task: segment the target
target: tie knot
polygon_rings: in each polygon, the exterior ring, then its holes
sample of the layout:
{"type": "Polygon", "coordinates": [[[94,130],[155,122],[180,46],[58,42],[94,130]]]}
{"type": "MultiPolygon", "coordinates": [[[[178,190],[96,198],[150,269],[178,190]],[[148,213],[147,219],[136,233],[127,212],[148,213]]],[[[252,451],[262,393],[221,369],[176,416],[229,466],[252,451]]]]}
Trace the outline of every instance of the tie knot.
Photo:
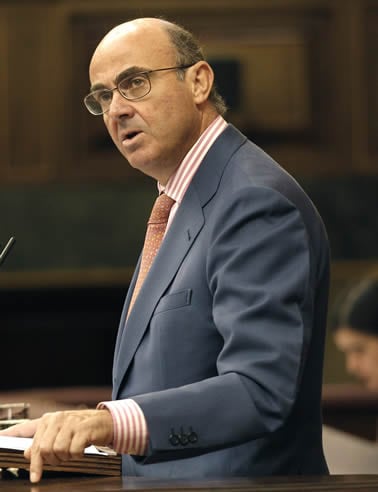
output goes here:
{"type": "Polygon", "coordinates": [[[166,195],[167,194],[162,193],[156,200],[153,207],[148,223],[149,224],[167,223],[170,211],[172,207],[175,202],[176,201],[166,195]]]}

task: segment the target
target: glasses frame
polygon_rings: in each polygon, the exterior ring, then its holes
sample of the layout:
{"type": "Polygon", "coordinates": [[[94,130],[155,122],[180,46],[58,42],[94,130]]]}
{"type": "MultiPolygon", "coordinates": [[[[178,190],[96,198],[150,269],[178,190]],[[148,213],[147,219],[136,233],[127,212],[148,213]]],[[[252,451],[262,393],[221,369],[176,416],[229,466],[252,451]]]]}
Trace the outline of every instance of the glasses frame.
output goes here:
{"type": "Polygon", "coordinates": [[[102,91],[108,93],[113,93],[116,89],[122,97],[127,100],[133,101],[141,99],[150,93],[152,88],[151,80],[149,76],[152,73],[163,71],[176,70],[184,70],[193,66],[195,63],[185,65],[168,67],[156,69],[137,72],[128,75],[119,80],[117,84],[114,88],[109,89],[105,88],[96,90],[91,92],[84,97],[84,104],[89,112],[93,115],[98,116],[102,115],[109,111],[112,98],[109,103],[109,108],[104,111],[100,112],[93,112],[90,108],[87,103],[88,98],[93,97],[93,94],[99,91],[102,91]],[[124,80],[130,78],[139,76],[140,75],[145,75],[148,82],[149,87],[147,92],[141,96],[135,97],[128,97],[124,94],[120,88],[120,86],[124,80]]]}

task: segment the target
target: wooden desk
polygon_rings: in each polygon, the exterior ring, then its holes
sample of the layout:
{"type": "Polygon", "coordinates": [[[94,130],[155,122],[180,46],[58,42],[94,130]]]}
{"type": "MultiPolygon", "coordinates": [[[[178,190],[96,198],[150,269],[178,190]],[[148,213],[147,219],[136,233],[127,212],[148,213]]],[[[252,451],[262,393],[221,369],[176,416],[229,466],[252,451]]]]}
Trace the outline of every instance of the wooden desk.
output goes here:
{"type": "Polygon", "coordinates": [[[160,481],[152,479],[134,478],[123,478],[64,477],[46,478],[36,485],[29,484],[28,480],[18,479],[0,479],[0,489],[5,491],[18,492],[101,492],[110,491],[114,492],[125,491],[147,491],[208,492],[316,492],[324,491],[370,492],[378,490],[378,475],[336,475],[323,477],[283,477],[248,479],[211,480],[207,481],[160,481]]]}
{"type": "Polygon", "coordinates": [[[354,384],[327,384],[323,386],[322,404],[323,408],[323,420],[324,424],[371,441],[378,442],[378,392],[369,391],[360,385],[354,384]]]}

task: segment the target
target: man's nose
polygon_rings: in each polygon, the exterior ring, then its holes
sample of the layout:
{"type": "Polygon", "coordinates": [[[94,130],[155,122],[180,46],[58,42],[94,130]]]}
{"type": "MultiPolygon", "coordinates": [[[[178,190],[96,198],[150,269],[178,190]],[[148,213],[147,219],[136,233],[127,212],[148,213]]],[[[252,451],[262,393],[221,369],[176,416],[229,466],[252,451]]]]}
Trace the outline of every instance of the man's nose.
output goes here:
{"type": "Polygon", "coordinates": [[[134,114],[134,109],[130,101],[126,99],[121,95],[116,88],[113,92],[112,100],[111,100],[108,112],[108,115],[112,118],[116,118],[129,117],[134,114]]]}

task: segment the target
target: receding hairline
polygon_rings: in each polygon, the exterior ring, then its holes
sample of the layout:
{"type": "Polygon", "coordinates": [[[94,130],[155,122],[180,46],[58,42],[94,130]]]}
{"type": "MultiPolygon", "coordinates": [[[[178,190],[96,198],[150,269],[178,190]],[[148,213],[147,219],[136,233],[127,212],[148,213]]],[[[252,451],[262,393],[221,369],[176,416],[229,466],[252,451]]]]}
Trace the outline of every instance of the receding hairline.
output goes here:
{"type": "Polygon", "coordinates": [[[168,45],[173,47],[169,34],[169,28],[173,28],[177,25],[169,21],[163,19],[150,17],[145,17],[143,18],[137,18],[120,24],[114,27],[104,35],[98,44],[91,57],[90,65],[101,51],[105,49],[114,42],[120,40],[129,34],[143,32],[143,29],[151,29],[161,33],[167,38],[168,45]]]}
{"type": "Polygon", "coordinates": [[[151,28],[156,28],[163,33],[167,34],[168,39],[169,38],[167,30],[170,27],[175,27],[176,25],[169,21],[163,19],[150,17],[146,17],[144,18],[139,18],[124,22],[114,27],[109,31],[105,35],[99,43],[98,47],[106,43],[120,38],[130,33],[135,32],[144,28],[146,29],[151,28]]]}

